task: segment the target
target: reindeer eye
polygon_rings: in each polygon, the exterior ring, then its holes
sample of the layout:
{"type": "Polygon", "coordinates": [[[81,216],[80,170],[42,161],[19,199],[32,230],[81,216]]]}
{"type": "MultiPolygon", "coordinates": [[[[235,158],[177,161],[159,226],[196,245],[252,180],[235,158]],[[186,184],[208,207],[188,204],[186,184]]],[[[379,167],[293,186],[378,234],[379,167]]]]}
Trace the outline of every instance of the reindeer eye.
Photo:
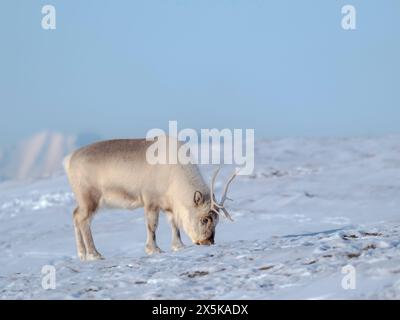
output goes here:
{"type": "Polygon", "coordinates": [[[204,225],[207,225],[209,221],[209,218],[208,217],[204,217],[201,219],[201,223],[204,225]]]}

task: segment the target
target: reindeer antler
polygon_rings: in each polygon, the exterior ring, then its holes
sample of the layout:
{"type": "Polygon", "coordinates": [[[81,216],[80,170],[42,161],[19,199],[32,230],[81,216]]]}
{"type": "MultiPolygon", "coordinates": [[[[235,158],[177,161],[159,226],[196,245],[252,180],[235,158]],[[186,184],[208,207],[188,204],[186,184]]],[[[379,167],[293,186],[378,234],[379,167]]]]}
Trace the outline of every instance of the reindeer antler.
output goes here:
{"type": "Polygon", "coordinates": [[[232,200],[227,197],[227,193],[230,185],[233,180],[237,175],[239,171],[235,170],[235,171],[228,180],[223,190],[223,195],[222,195],[220,203],[217,203],[214,197],[214,193],[215,181],[218,174],[220,170],[220,167],[218,167],[213,176],[211,182],[210,191],[211,189],[211,210],[216,213],[219,214],[218,209],[222,210],[227,218],[231,221],[233,221],[233,220],[229,213],[224,206],[224,204],[227,199],[232,200]]]}

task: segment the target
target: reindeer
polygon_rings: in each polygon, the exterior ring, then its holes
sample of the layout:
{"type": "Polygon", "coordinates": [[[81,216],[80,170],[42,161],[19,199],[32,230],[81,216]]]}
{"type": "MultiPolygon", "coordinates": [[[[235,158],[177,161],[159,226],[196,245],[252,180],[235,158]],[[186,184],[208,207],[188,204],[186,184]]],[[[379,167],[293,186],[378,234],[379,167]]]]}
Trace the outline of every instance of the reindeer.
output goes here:
{"type": "Polygon", "coordinates": [[[161,251],[156,242],[156,233],[160,210],[166,213],[172,229],[172,250],[178,250],[184,247],[180,235],[180,229],[184,230],[194,244],[201,245],[214,245],[215,230],[221,210],[229,220],[233,220],[224,206],[229,186],[236,175],[236,171],[228,180],[224,188],[221,201],[217,202],[214,195],[214,187],[219,168],[215,172],[208,188],[196,164],[149,164],[146,160],[146,151],[152,142],[145,139],[121,139],[97,142],[79,149],[65,158],[63,163],[72,189],[76,198],[77,206],[73,212],[73,219],[78,256],[82,261],[103,259],[102,255],[96,250],[91,231],[91,221],[100,207],[112,207],[132,210],[143,207],[145,212],[147,231],[147,238],[145,250],[148,254],[160,253],[161,251]]]}

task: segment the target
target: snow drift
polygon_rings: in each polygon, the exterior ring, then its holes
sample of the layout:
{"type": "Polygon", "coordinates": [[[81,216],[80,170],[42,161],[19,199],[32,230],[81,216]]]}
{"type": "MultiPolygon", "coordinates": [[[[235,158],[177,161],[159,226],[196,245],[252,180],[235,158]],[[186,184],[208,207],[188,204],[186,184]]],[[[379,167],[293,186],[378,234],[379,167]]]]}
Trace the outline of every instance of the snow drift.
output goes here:
{"type": "MultiPolygon", "coordinates": [[[[72,221],[74,199],[64,175],[30,183],[2,182],[0,187],[0,299],[50,298],[55,299],[144,299],[269,299],[400,298],[400,136],[387,136],[382,138],[283,139],[259,141],[256,145],[256,169],[252,176],[238,178],[232,186],[230,209],[235,223],[222,220],[217,228],[216,245],[209,247],[194,246],[186,239],[187,248],[176,253],[170,250],[170,231],[165,218],[161,218],[158,236],[160,246],[166,253],[149,257],[144,253],[145,229],[142,210],[131,212],[118,210],[102,212],[94,219],[93,232],[97,245],[107,260],[82,264],[76,257],[72,221]],[[44,265],[53,265],[56,270],[56,290],[44,290],[41,285],[42,277],[41,270],[44,265]],[[356,272],[356,288],[348,291],[342,287],[342,267],[352,265],[356,272]]],[[[204,175],[209,179],[213,168],[203,167],[204,175]]],[[[224,168],[225,174],[231,173],[231,168],[224,168]]]]}

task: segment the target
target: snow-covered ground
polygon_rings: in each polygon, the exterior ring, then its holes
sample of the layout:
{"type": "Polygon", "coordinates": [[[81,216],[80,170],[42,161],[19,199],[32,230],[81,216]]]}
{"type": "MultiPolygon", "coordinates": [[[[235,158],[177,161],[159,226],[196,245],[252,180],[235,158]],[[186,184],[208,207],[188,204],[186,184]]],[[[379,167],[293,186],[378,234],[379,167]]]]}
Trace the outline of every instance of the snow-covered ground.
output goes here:
{"type": "MultiPolygon", "coordinates": [[[[93,225],[93,232],[97,247],[107,260],[82,263],[76,257],[71,213],[74,206],[74,199],[64,176],[30,182],[4,182],[0,184],[0,298],[5,299],[188,299],[279,299],[400,298],[400,136],[387,136],[382,138],[283,139],[260,141],[256,144],[256,168],[253,176],[237,178],[232,186],[230,195],[236,201],[228,203],[235,223],[222,219],[217,228],[216,245],[209,247],[194,246],[185,238],[186,248],[178,253],[170,250],[170,229],[163,215],[158,232],[158,243],[165,253],[149,257],[144,253],[145,231],[143,211],[104,211],[97,215],[93,225]],[[56,270],[56,290],[43,290],[41,269],[43,265],[54,265],[56,270]],[[356,289],[345,290],[342,286],[342,267],[352,265],[356,272],[356,289]]],[[[210,168],[204,168],[204,174],[208,179],[211,173],[210,168]]],[[[230,172],[230,168],[224,168],[225,178],[230,172]]]]}

